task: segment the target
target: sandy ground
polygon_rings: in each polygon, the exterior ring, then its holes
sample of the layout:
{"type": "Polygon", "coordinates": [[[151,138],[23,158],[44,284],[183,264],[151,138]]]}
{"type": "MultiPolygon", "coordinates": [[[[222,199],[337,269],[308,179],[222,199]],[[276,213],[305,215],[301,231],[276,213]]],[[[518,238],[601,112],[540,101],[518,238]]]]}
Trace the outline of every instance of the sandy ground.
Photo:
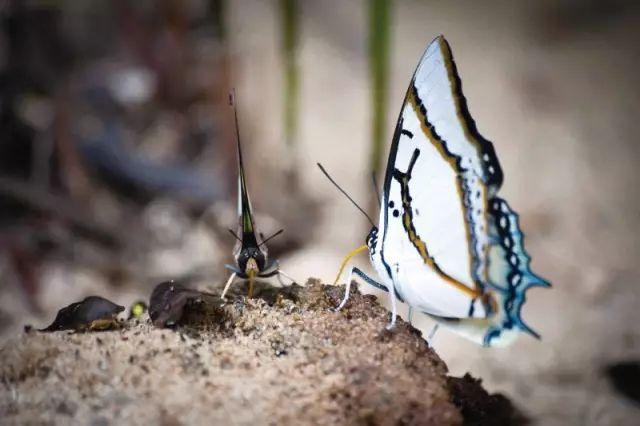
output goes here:
{"type": "Polygon", "coordinates": [[[474,395],[475,389],[462,379],[450,393],[446,366],[428,346],[416,330],[401,321],[393,332],[386,332],[387,313],[372,297],[354,293],[347,307],[338,314],[330,310],[342,296],[342,288],[325,286],[311,280],[307,287],[269,305],[265,300],[239,297],[221,308],[214,302],[208,306],[192,307],[186,321],[175,330],[154,328],[145,314],[140,320],[129,320],[117,331],[77,333],[67,332],[41,333],[32,330],[16,337],[1,349],[0,417],[3,424],[84,424],[386,424],[458,425],[463,421],[460,409],[468,416],[493,410],[493,416],[509,415],[501,420],[513,419],[509,402],[474,395]],[[464,404],[459,408],[453,404],[453,399],[464,404]]]}

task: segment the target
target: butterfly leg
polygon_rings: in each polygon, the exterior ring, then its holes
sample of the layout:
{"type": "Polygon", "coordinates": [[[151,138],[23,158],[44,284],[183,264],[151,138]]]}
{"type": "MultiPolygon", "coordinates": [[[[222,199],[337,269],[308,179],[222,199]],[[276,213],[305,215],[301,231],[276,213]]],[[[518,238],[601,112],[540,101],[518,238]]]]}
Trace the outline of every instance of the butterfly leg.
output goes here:
{"type": "MultiPolygon", "coordinates": [[[[395,328],[397,316],[397,298],[395,288],[390,288],[389,292],[391,304],[391,318],[390,322],[386,327],[387,330],[392,330],[395,328]]],[[[399,264],[395,263],[396,276],[399,272],[399,264]]]]}
{"type": "Polygon", "coordinates": [[[237,273],[233,272],[226,283],[222,293],[221,296],[222,299],[225,299],[225,296],[233,280],[236,276],[236,274],[237,273]]]}
{"type": "Polygon", "coordinates": [[[384,285],[376,281],[370,277],[358,268],[353,266],[352,271],[352,272],[359,276],[362,279],[368,284],[380,290],[382,290],[388,292],[388,288],[384,285]]]}
{"type": "Polygon", "coordinates": [[[413,309],[410,305],[408,308],[408,321],[410,325],[412,325],[413,309]]]}
{"type": "Polygon", "coordinates": [[[390,331],[394,329],[396,324],[397,312],[397,307],[395,290],[392,289],[389,293],[391,302],[391,319],[390,323],[386,326],[386,329],[390,331]]]}
{"type": "Polygon", "coordinates": [[[339,305],[335,308],[335,311],[338,311],[342,309],[348,300],[350,294],[350,290],[352,278],[353,271],[356,267],[352,267],[349,273],[345,288],[345,293],[343,299],[339,305]]]}
{"type": "Polygon", "coordinates": [[[283,282],[281,277],[283,276],[292,282],[290,284],[296,284],[296,280],[294,279],[283,271],[282,270],[278,270],[278,274],[277,274],[279,282],[284,286],[285,285],[287,285],[283,282]]]}
{"type": "Polygon", "coordinates": [[[429,333],[426,340],[429,346],[432,346],[433,340],[438,329],[439,329],[439,325],[440,324],[436,323],[435,324],[429,333]]]}
{"type": "Polygon", "coordinates": [[[355,274],[365,281],[368,284],[372,286],[381,290],[388,291],[387,287],[380,283],[376,281],[370,277],[358,268],[354,266],[352,267],[347,280],[346,285],[344,298],[337,308],[335,308],[336,311],[340,310],[345,305],[348,300],[350,294],[350,290],[353,274],[355,274]]]}

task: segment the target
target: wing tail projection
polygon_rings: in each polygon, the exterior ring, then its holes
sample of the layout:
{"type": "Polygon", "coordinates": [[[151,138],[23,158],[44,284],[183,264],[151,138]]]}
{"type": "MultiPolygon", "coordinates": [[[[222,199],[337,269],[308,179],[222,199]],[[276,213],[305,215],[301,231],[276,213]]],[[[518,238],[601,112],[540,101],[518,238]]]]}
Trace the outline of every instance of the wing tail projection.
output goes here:
{"type": "Polygon", "coordinates": [[[491,232],[495,242],[489,249],[489,259],[490,265],[488,273],[489,285],[494,290],[499,306],[495,320],[485,335],[483,343],[489,347],[494,339],[500,339],[502,333],[506,330],[518,329],[539,339],[539,334],[523,321],[521,311],[526,299],[526,291],[534,286],[551,287],[550,283],[533,273],[530,268],[530,257],[524,249],[523,234],[520,229],[518,216],[509,206],[506,201],[498,197],[493,197],[489,202],[489,212],[493,220],[491,232]]]}
{"type": "Polygon", "coordinates": [[[496,312],[487,319],[467,318],[459,319],[442,317],[431,315],[432,318],[471,340],[484,346],[503,347],[514,341],[521,331],[539,339],[540,335],[523,320],[521,311],[526,299],[526,291],[533,287],[551,287],[550,283],[530,271],[530,257],[524,249],[523,236],[519,226],[518,216],[502,198],[494,197],[489,200],[489,211],[492,223],[490,231],[493,243],[489,249],[488,287],[496,302],[496,312]]]}

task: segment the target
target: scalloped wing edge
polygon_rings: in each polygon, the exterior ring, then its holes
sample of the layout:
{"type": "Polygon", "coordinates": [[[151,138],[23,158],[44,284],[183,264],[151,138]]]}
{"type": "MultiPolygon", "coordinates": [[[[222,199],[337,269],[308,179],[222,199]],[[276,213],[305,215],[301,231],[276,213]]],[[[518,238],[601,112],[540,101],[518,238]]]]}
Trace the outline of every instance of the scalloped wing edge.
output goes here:
{"type": "Polygon", "coordinates": [[[505,250],[505,258],[509,268],[500,283],[490,283],[489,287],[493,289],[501,304],[501,313],[495,317],[497,321],[486,331],[483,344],[490,347],[493,339],[499,338],[504,330],[512,330],[514,327],[540,340],[540,335],[534,329],[524,322],[522,315],[522,308],[526,301],[526,293],[528,289],[535,287],[551,288],[551,283],[532,272],[530,268],[531,258],[524,248],[524,236],[520,228],[518,214],[513,211],[504,199],[494,196],[489,202],[489,208],[495,222],[492,232],[497,239],[497,243],[505,250]],[[499,284],[506,283],[506,287],[499,284]]]}

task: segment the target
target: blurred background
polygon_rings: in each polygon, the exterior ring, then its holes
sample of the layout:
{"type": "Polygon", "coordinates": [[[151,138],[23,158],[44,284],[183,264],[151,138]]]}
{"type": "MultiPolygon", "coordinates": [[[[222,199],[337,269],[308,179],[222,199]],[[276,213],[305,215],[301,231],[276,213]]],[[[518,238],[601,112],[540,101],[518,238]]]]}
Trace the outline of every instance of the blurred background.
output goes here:
{"type": "MultiPolygon", "coordinates": [[[[494,392],[504,392],[538,424],[634,424],[640,409],[617,391],[605,373],[615,363],[640,359],[640,266],[640,203],[638,199],[640,147],[636,129],[640,104],[640,6],[636,1],[384,1],[296,0],[84,1],[0,1],[0,344],[29,324],[45,326],[60,307],[91,294],[100,294],[124,305],[148,297],[151,288],[163,279],[180,279],[205,289],[217,289],[228,278],[222,264],[232,262],[233,239],[225,229],[235,226],[236,156],[232,113],[226,100],[229,90],[236,88],[247,173],[257,225],[266,234],[285,227],[285,233],[269,245],[285,271],[303,283],[310,276],[332,283],[342,256],[364,242],[369,224],[323,177],[314,163],[321,162],[355,199],[378,215],[370,172],[382,169],[402,98],[422,51],[436,35],[444,34],[452,46],[470,109],[482,134],[494,142],[506,177],[501,193],[519,213],[534,271],[554,283],[552,291],[531,290],[523,316],[544,338],[539,342],[525,336],[508,349],[481,349],[443,330],[436,335],[434,346],[455,376],[469,371],[494,392]]],[[[355,263],[372,271],[364,254],[355,263]]],[[[421,317],[417,323],[427,331],[432,325],[421,317]]]]}

